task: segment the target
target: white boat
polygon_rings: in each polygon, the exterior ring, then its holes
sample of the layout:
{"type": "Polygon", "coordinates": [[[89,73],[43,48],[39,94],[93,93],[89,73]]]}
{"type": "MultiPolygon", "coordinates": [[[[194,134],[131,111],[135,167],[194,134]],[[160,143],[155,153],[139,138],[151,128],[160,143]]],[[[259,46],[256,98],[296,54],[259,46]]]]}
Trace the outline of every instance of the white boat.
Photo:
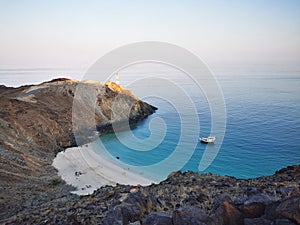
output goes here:
{"type": "Polygon", "coordinates": [[[216,139],[216,137],[212,136],[208,136],[210,137],[204,137],[200,138],[201,141],[207,143],[213,143],[216,139]]]}

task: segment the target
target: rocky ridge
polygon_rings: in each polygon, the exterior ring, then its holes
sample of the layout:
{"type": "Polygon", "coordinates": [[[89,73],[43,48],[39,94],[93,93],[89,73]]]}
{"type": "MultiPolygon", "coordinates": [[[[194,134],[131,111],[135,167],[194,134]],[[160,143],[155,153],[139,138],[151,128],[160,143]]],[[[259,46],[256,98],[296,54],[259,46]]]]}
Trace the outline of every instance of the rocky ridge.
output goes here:
{"type": "Polygon", "coordinates": [[[118,224],[150,225],[155,224],[160,225],[183,225],[188,224],[193,225],[197,224],[206,225],[250,225],[254,224],[271,225],[289,225],[300,224],[300,191],[299,187],[300,173],[300,165],[282,169],[272,176],[268,176],[251,179],[237,179],[233,177],[210,174],[202,174],[191,172],[182,173],[178,172],[171,174],[168,179],[158,184],[154,184],[145,187],[139,186],[117,185],[116,187],[108,186],[102,187],[89,196],[85,196],[77,199],[60,199],[44,204],[33,210],[27,210],[5,221],[5,224],[103,224],[107,225],[118,224]]]}
{"type": "Polygon", "coordinates": [[[62,183],[56,171],[51,165],[56,154],[65,148],[75,146],[80,142],[89,141],[88,137],[93,138],[96,133],[92,133],[97,128],[97,136],[112,131],[112,123],[121,123],[128,120],[133,125],[154,112],[156,108],[140,100],[128,90],[112,82],[102,83],[91,81],[85,81],[81,82],[64,78],[60,78],[37,85],[29,85],[15,88],[0,86],[0,203],[0,220],[8,217],[23,209],[37,206],[43,202],[63,196],[70,198],[69,193],[72,188],[65,185],[56,185],[62,183]],[[80,126],[74,127],[72,123],[72,116],[74,117],[73,107],[78,87],[83,90],[76,103],[79,112],[75,115],[79,116],[80,126]],[[78,132],[82,136],[82,140],[75,140],[74,132],[78,132]],[[96,95],[95,102],[88,102],[91,94],[96,95]],[[113,104],[118,108],[113,113],[113,104]],[[89,111],[93,112],[85,116],[85,112],[89,111]]]}

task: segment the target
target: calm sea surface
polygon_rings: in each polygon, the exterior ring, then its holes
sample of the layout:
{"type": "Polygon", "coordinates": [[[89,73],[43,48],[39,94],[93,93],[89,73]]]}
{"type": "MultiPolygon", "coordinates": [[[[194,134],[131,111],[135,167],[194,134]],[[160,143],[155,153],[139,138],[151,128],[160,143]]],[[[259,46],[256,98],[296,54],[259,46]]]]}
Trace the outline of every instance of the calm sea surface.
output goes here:
{"type": "MultiPolygon", "coordinates": [[[[204,172],[209,172],[241,178],[246,178],[272,174],[277,170],[290,164],[300,164],[300,67],[271,65],[265,66],[255,65],[253,66],[222,66],[211,68],[223,93],[227,113],[225,137],[218,154],[211,165],[204,172]]],[[[199,163],[206,148],[215,148],[199,142],[191,143],[196,137],[207,136],[211,133],[211,122],[210,101],[186,74],[175,69],[164,65],[136,65],[119,71],[121,84],[127,87],[144,100],[158,108],[157,112],[139,124],[131,131],[125,131],[118,135],[124,139],[132,133],[141,140],[151,137],[155,139],[157,134],[157,144],[147,151],[139,151],[135,147],[144,142],[136,144],[134,148],[119,141],[118,137],[113,134],[103,136],[100,140],[111,155],[126,164],[139,167],[154,165],[169,157],[180,142],[185,142],[191,146],[195,146],[192,150],[192,156],[182,166],[183,170],[198,171],[199,163]],[[176,85],[187,93],[194,105],[199,121],[187,121],[192,125],[198,124],[200,128],[200,133],[182,132],[181,118],[185,116],[177,112],[177,107],[190,108],[190,104],[180,100],[172,100],[156,94],[161,89],[168,90],[168,86],[163,85],[159,82],[150,85],[147,79],[159,79],[163,79],[176,85]],[[152,93],[145,96],[140,96],[146,89],[152,93]],[[157,126],[150,126],[156,118],[157,126]],[[165,132],[162,140],[161,132],[165,132]]],[[[23,84],[37,83],[57,77],[68,77],[78,79],[85,78],[83,72],[75,70],[39,70],[0,70],[0,83],[9,86],[17,86],[23,84]]],[[[180,149],[182,155],[192,149],[180,149]]],[[[173,168],[172,160],[167,166],[173,168]]]]}

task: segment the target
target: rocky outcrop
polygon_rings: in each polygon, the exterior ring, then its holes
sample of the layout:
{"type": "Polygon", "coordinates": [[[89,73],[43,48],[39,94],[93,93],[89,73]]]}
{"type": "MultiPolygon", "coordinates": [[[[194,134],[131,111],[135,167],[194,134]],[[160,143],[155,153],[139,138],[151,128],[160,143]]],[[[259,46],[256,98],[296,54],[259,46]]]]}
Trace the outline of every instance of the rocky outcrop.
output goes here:
{"type": "Polygon", "coordinates": [[[82,197],[78,199],[62,199],[49,202],[35,209],[23,212],[5,221],[8,224],[113,224],[133,224],[137,225],[158,224],[170,225],[179,224],[224,225],[283,224],[292,225],[299,224],[300,200],[299,185],[300,165],[289,167],[278,172],[274,175],[252,179],[236,179],[231,177],[208,174],[200,174],[192,172],[183,173],[179,172],[175,173],[166,180],[158,184],[153,184],[147,187],[122,185],[102,187],[89,196],[82,197]]]}
{"type": "Polygon", "coordinates": [[[0,204],[0,219],[8,217],[25,208],[34,207],[46,201],[64,196],[68,198],[73,198],[67,193],[72,189],[63,184],[51,164],[57,152],[65,148],[85,143],[95,136],[94,130],[98,130],[96,135],[113,132],[112,124],[121,125],[114,127],[122,129],[122,123],[130,122],[132,126],[154,112],[156,108],[140,100],[128,90],[114,83],[101,83],[93,81],[87,81],[83,82],[62,78],[36,85],[31,85],[14,88],[0,86],[0,204]],[[80,125],[74,127],[74,117],[79,116],[80,125]],[[89,102],[92,93],[95,97],[95,102],[89,102]],[[76,141],[74,134],[75,130],[80,136],[76,141]],[[74,115],[74,103],[78,109],[74,115]],[[82,91],[78,92],[79,86],[82,91]]]}

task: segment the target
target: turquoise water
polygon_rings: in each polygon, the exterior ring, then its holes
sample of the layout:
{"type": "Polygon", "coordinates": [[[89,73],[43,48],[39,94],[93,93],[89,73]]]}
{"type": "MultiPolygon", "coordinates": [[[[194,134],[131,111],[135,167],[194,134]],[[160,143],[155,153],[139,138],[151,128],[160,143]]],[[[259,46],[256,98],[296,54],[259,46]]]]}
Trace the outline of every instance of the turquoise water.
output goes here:
{"type": "MultiPolygon", "coordinates": [[[[209,172],[241,178],[246,178],[272,174],[277,170],[290,164],[300,164],[300,68],[292,66],[279,66],[275,65],[261,66],[255,65],[253,66],[225,66],[212,68],[223,94],[227,115],[227,121],[225,136],[219,151],[216,157],[208,168],[202,172],[209,172]]],[[[138,65],[123,70],[119,72],[121,84],[129,88],[144,100],[158,108],[157,112],[140,123],[131,131],[122,132],[118,135],[125,139],[133,133],[138,139],[145,140],[152,135],[153,140],[157,140],[158,144],[147,151],[140,151],[130,146],[126,146],[113,134],[103,136],[100,140],[111,155],[112,159],[120,158],[116,161],[139,168],[156,165],[162,161],[167,169],[177,168],[180,163],[175,160],[164,162],[164,160],[171,156],[180,142],[189,147],[181,148],[179,152],[178,160],[186,154],[192,152],[191,157],[179,167],[184,171],[189,170],[198,171],[199,163],[205,150],[213,150],[217,146],[204,144],[198,141],[198,137],[209,135],[211,130],[211,114],[208,100],[200,89],[183,73],[175,69],[160,65],[138,65]],[[189,124],[199,126],[200,133],[188,132],[182,134],[182,125],[180,120],[183,116],[175,109],[178,105],[188,110],[192,110],[191,106],[179,98],[175,102],[154,94],[167,87],[158,83],[152,86],[148,83],[143,83],[144,77],[164,78],[177,84],[189,95],[196,109],[198,121],[187,118],[189,124]],[[145,96],[141,96],[145,89],[151,89],[152,93],[145,96]],[[153,127],[153,121],[156,117],[161,119],[153,127]],[[162,141],[160,135],[165,132],[162,141]]],[[[0,71],[0,83],[11,86],[17,86],[21,84],[37,83],[57,77],[81,78],[83,73],[71,71],[58,71],[54,70],[30,70],[22,71],[18,70],[0,71]]],[[[160,167],[154,173],[160,173],[160,167]]],[[[139,144],[143,146],[143,141],[139,144]]]]}
{"type": "MultiPolygon", "coordinates": [[[[225,137],[219,152],[213,162],[204,172],[209,172],[241,178],[247,178],[273,174],[277,170],[288,165],[300,163],[300,70],[288,67],[260,67],[252,69],[240,67],[226,68],[215,72],[224,96],[227,113],[227,123],[225,137]]],[[[115,135],[107,135],[100,139],[113,157],[118,157],[123,162],[130,165],[139,166],[151,165],[159,162],[170,156],[176,147],[181,135],[180,116],[171,104],[158,97],[149,97],[144,99],[149,103],[158,107],[157,112],[138,125],[132,132],[139,138],[146,138],[150,136],[149,123],[153,118],[159,117],[163,119],[167,127],[166,135],[160,145],[148,152],[134,150],[122,144],[115,135]]],[[[197,108],[200,128],[200,136],[206,136],[210,134],[211,116],[208,101],[205,96],[194,93],[193,85],[189,83],[184,76],[175,76],[183,86],[187,87],[197,108]]],[[[182,168],[183,171],[189,170],[198,171],[198,165],[208,144],[198,142],[191,158],[182,168]]],[[[181,138],[188,142],[193,134],[187,134],[181,138]]],[[[122,132],[123,137],[129,136],[129,132],[122,132]]],[[[207,148],[214,148],[213,144],[207,148]]],[[[172,162],[168,165],[172,168],[172,162]]],[[[182,149],[183,154],[186,149],[182,149]]]]}

